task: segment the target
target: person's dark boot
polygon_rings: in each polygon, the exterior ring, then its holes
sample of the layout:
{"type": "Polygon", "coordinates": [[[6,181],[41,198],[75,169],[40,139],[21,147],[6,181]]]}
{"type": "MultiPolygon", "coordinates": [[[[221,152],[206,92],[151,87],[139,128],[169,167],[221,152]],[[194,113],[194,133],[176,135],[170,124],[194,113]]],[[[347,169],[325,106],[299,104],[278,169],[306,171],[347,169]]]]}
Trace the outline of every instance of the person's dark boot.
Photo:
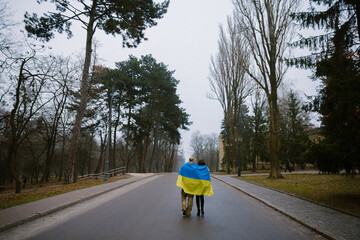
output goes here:
{"type": "Polygon", "coordinates": [[[198,209],[197,214],[197,216],[200,216],[200,209],[198,209]]]}
{"type": "Polygon", "coordinates": [[[201,209],[201,214],[204,215],[204,211],[205,210],[201,209]]]}

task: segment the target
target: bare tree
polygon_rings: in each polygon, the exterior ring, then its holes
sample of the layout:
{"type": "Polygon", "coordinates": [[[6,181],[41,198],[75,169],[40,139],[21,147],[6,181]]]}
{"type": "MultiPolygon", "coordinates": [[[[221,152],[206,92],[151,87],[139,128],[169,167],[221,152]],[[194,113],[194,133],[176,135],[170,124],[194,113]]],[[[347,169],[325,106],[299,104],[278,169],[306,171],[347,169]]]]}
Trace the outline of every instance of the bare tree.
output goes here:
{"type": "MultiPolygon", "coordinates": [[[[227,24],[228,34],[225,33],[221,24],[220,27],[220,39],[218,43],[219,52],[216,57],[211,59],[209,80],[211,91],[215,94],[208,97],[219,101],[223,109],[224,115],[224,122],[226,133],[226,144],[232,144],[233,148],[233,153],[235,153],[235,147],[234,140],[238,137],[238,132],[236,128],[238,125],[241,107],[246,97],[250,95],[251,89],[249,86],[250,81],[246,74],[246,68],[248,68],[249,62],[249,53],[246,46],[243,35],[238,34],[237,29],[236,22],[231,19],[231,17],[228,17],[227,24]]],[[[235,166],[236,156],[233,154],[232,158],[233,166],[235,166]]],[[[235,167],[233,167],[233,172],[236,172],[235,167]]]]}
{"type": "Polygon", "coordinates": [[[206,143],[204,136],[198,131],[197,131],[192,134],[190,142],[190,147],[193,153],[195,158],[198,160],[203,157],[204,151],[205,151],[206,143]]]}
{"type": "Polygon", "coordinates": [[[14,45],[15,42],[13,37],[11,35],[11,27],[15,25],[15,23],[11,22],[10,19],[13,13],[9,12],[9,9],[6,1],[2,0],[0,0],[0,53],[5,54],[10,50],[9,48],[14,45]]]}
{"type": "Polygon", "coordinates": [[[39,115],[39,111],[52,100],[52,97],[44,97],[43,91],[45,90],[47,82],[53,79],[52,72],[52,64],[44,64],[47,63],[52,62],[52,58],[36,58],[35,51],[27,57],[21,57],[13,61],[17,62],[19,68],[17,76],[13,75],[9,77],[16,82],[14,87],[13,106],[10,115],[10,131],[6,158],[8,169],[11,175],[15,179],[16,185],[16,193],[20,193],[21,189],[21,175],[22,171],[21,166],[21,159],[18,155],[18,151],[21,146],[28,135],[33,132],[28,130],[37,128],[29,128],[29,125],[33,123],[39,115]]]}
{"type": "Polygon", "coordinates": [[[270,110],[270,156],[271,168],[269,177],[274,178],[282,177],[280,172],[279,159],[280,144],[279,137],[279,113],[277,105],[277,90],[283,80],[286,70],[286,66],[283,60],[288,49],[287,45],[290,41],[292,21],[291,14],[295,10],[298,5],[298,0],[233,0],[235,7],[235,15],[237,20],[239,32],[244,36],[245,43],[250,49],[252,58],[253,66],[245,68],[247,73],[261,88],[265,92],[268,102],[270,110]]]}
{"type": "Polygon", "coordinates": [[[218,170],[219,160],[219,145],[218,138],[217,134],[213,133],[206,135],[205,136],[205,140],[206,140],[204,157],[203,157],[209,169],[213,172],[218,170]]]}
{"type": "Polygon", "coordinates": [[[197,160],[203,159],[212,172],[217,170],[218,162],[218,138],[216,134],[215,133],[209,134],[202,134],[198,131],[197,131],[192,134],[190,144],[191,149],[193,153],[192,153],[197,160]]]}
{"type": "Polygon", "coordinates": [[[69,88],[71,88],[72,82],[76,79],[79,68],[76,64],[72,62],[70,58],[57,57],[59,58],[55,59],[52,68],[55,71],[54,74],[55,79],[49,85],[49,91],[52,97],[52,103],[42,114],[41,118],[45,128],[46,132],[45,136],[46,140],[46,156],[44,174],[42,177],[41,182],[48,182],[50,175],[50,170],[53,160],[55,152],[55,147],[57,140],[59,132],[59,125],[68,100],[69,88]]]}

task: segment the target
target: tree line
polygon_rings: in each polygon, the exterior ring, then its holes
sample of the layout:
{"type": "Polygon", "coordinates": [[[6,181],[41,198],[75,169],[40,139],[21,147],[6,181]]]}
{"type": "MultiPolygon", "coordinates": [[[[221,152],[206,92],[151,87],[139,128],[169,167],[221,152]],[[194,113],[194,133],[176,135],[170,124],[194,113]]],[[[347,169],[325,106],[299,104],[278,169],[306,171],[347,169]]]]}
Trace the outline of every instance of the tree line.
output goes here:
{"type": "Polygon", "coordinates": [[[156,25],[155,19],[161,18],[166,12],[169,2],[155,3],[151,1],[131,1],[125,2],[103,1],[51,1],[57,10],[39,17],[35,14],[26,13],[24,41],[10,39],[7,34],[16,26],[10,22],[6,3],[2,1],[0,11],[1,24],[0,29],[0,72],[1,76],[0,111],[0,185],[10,182],[16,182],[16,193],[20,192],[24,176],[31,182],[46,182],[54,178],[65,183],[76,182],[79,175],[103,172],[106,152],[108,149],[110,170],[124,165],[129,172],[152,172],[171,171],[176,167],[179,151],[180,129],[186,129],[190,124],[188,120],[189,116],[180,105],[181,101],[176,92],[178,81],[164,63],[158,62],[150,55],[139,57],[129,56],[129,60],[116,62],[115,68],[105,67],[98,63],[97,42],[92,40],[96,29],[102,30],[109,34],[122,36],[124,47],[135,47],[145,39],[144,32],[146,28],[156,25]],[[67,33],[68,37],[72,37],[71,26],[72,21],[80,21],[87,33],[85,53],[78,56],[56,56],[46,46],[46,42],[55,36],[54,31],[67,33]],[[44,42],[35,41],[33,38],[44,42]]]}
{"type": "Polygon", "coordinates": [[[360,117],[358,109],[359,105],[360,36],[359,32],[360,6],[359,1],[335,0],[327,1],[309,0],[309,11],[299,12],[301,2],[297,0],[276,1],[272,0],[233,0],[234,12],[228,18],[226,27],[220,25],[220,35],[218,43],[218,52],[211,60],[209,81],[212,93],[209,97],[218,100],[223,109],[223,142],[225,146],[225,162],[228,169],[235,173],[240,166],[238,159],[243,159],[242,164],[253,162],[255,168],[255,159],[261,159],[270,162],[270,178],[281,178],[281,164],[291,162],[302,167],[307,163],[313,163],[319,170],[329,173],[337,173],[344,169],[349,176],[360,169],[359,156],[359,130],[360,117]],[[301,96],[296,95],[296,89],[288,89],[286,94],[279,96],[279,90],[286,85],[285,73],[290,66],[313,70],[313,80],[321,80],[317,96],[308,96],[306,104],[301,102],[301,96]],[[322,29],[326,33],[311,37],[298,36],[298,40],[294,40],[294,32],[305,28],[322,29]],[[307,113],[312,112],[320,113],[321,126],[318,131],[310,129],[307,113]],[[295,56],[288,54],[292,48],[308,48],[311,54],[303,56],[295,56]],[[248,116],[249,108],[245,102],[251,98],[251,107],[252,114],[248,116]],[[317,135],[316,141],[310,139],[317,135]]]}
{"type": "MultiPolygon", "coordinates": [[[[225,123],[223,122],[220,136],[215,134],[206,135],[196,131],[192,135],[190,144],[194,156],[200,159],[202,158],[209,162],[208,167],[213,171],[225,171],[229,170],[234,173],[238,171],[239,167],[243,170],[248,169],[254,171],[259,170],[259,162],[269,162],[268,142],[269,138],[269,111],[265,97],[260,95],[260,91],[258,89],[256,94],[252,95],[251,105],[242,104],[240,108],[240,113],[238,117],[238,124],[235,128],[237,132],[237,138],[229,143],[225,141],[228,138],[226,130],[225,123]],[[224,142],[224,154],[223,159],[219,159],[219,141],[224,142]],[[212,142],[215,146],[215,151],[213,151],[212,142]]],[[[305,169],[307,163],[315,164],[308,159],[307,151],[310,143],[309,135],[317,135],[316,128],[311,124],[309,115],[304,108],[305,103],[301,99],[300,95],[290,88],[283,91],[279,98],[279,106],[280,118],[279,122],[280,140],[281,145],[280,152],[280,164],[283,168],[287,163],[293,168],[305,169]]]]}
{"type": "Polygon", "coordinates": [[[196,161],[201,160],[201,159],[205,161],[207,166],[211,172],[218,172],[219,170],[219,147],[218,134],[213,133],[209,134],[202,134],[198,131],[195,131],[191,136],[190,145],[190,149],[191,147],[192,155],[198,160],[196,161]]]}

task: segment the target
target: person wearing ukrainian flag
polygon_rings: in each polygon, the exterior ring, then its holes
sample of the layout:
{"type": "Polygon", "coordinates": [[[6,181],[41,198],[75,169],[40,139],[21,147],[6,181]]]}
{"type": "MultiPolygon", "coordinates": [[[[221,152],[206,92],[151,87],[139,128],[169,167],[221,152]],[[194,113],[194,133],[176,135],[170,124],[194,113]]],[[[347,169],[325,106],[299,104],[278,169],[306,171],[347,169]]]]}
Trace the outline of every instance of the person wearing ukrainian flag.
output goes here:
{"type": "Polygon", "coordinates": [[[213,195],[213,191],[211,183],[210,174],[208,169],[205,165],[201,165],[195,164],[196,160],[194,157],[190,157],[188,163],[184,164],[181,168],[179,172],[177,181],[176,185],[181,188],[182,188],[181,193],[181,198],[183,215],[191,216],[191,212],[193,204],[193,199],[194,195],[202,195],[209,196],[213,195]],[[186,199],[188,200],[186,203],[186,199]]]}

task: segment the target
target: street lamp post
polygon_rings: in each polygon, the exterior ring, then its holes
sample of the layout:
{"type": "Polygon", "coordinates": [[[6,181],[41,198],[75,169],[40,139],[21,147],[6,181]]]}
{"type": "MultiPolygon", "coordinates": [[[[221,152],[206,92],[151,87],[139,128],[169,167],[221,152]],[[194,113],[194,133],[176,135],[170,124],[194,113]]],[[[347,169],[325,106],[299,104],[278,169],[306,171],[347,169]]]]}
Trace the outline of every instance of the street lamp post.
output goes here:
{"type": "Polygon", "coordinates": [[[230,154],[232,144],[228,143],[226,144],[227,152],[227,173],[230,174],[230,158],[231,152],[230,154]]]}
{"type": "Polygon", "coordinates": [[[112,102],[114,89],[114,85],[113,84],[112,89],[110,95],[109,113],[108,122],[108,134],[107,149],[106,156],[105,167],[105,171],[104,182],[107,183],[108,178],[109,160],[110,140],[111,142],[111,130],[112,112],[112,102]]]}

